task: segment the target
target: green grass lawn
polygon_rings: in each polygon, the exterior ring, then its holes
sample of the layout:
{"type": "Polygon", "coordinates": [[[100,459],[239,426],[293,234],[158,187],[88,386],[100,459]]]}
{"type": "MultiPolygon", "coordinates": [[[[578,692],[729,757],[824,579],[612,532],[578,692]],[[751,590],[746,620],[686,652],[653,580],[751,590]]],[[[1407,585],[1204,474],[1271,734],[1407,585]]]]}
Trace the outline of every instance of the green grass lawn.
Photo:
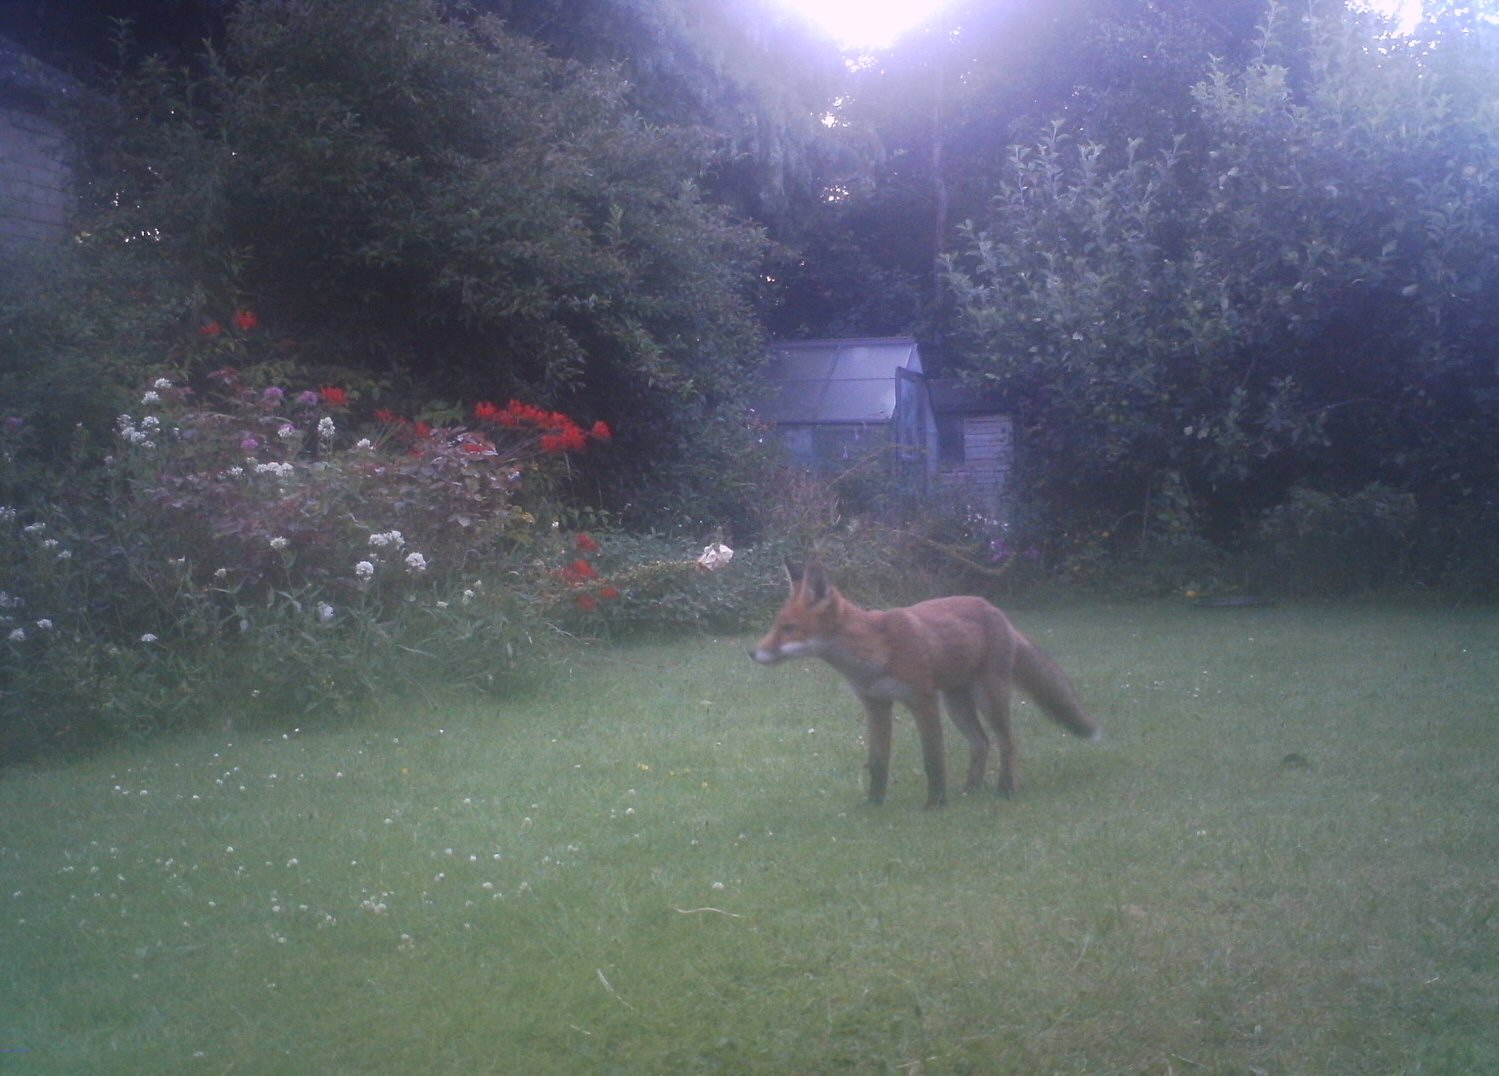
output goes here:
{"type": "MultiPolygon", "coordinates": [[[[1342,607],[1215,610],[1129,604],[1017,611],[1015,621],[1065,664],[1107,730],[1101,746],[1074,740],[1028,707],[1020,711],[1021,785],[1015,800],[971,796],[929,813],[914,731],[900,720],[889,801],[865,805],[857,703],[822,664],[755,667],[741,638],[579,651],[531,694],[499,700],[390,701],[359,721],[172,737],[59,767],[7,772],[0,785],[0,1073],[1223,1073],[1490,1073],[1499,1071],[1499,613],[1342,607]]],[[[949,728],[950,768],[962,774],[961,739],[949,728]]]]}

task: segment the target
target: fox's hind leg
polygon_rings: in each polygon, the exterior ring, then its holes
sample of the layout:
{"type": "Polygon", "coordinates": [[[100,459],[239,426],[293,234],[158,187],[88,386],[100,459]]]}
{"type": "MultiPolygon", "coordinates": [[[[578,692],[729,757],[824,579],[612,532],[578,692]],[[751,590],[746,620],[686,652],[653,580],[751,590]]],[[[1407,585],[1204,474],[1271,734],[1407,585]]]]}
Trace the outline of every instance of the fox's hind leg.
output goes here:
{"type": "Polygon", "coordinates": [[[1017,785],[1018,763],[1016,744],[1012,726],[1011,705],[1012,687],[1010,677],[1005,671],[994,669],[985,673],[980,682],[980,703],[985,718],[994,734],[999,756],[998,794],[1008,798],[1014,794],[1017,785]]]}
{"type": "Polygon", "coordinates": [[[942,695],[948,713],[954,724],[964,736],[969,746],[970,758],[969,768],[964,787],[965,794],[982,789],[987,762],[989,740],[978,717],[972,692],[967,688],[945,690],[942,695]]]}

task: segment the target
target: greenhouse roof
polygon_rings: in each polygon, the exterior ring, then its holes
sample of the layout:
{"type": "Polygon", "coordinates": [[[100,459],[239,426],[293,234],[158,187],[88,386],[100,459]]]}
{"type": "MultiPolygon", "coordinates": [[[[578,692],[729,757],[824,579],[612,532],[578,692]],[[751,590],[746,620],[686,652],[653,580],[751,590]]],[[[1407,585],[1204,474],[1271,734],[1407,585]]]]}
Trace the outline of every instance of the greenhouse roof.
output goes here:
{"type": "Polygon", "coordinates": [[[820,424],[889,422],[897,401],[897,369],[920,375],[923,369],[915,340],[909,337],[812,340],[772,344],[764,377],[766,391],[756,407],[765,418],[780,424],[820,424]]]}

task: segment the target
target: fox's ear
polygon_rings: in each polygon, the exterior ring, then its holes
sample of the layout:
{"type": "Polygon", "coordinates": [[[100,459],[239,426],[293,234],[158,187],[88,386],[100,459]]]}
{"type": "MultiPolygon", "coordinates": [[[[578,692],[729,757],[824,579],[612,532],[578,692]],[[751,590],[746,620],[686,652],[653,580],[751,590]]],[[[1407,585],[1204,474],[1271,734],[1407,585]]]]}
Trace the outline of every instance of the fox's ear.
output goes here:
{"type": "Polygon", "coordinates": [[[792,593],[795,594],[799,587],[803,578],[803,568],[787,557],[783,557],[783,564],[792,593]]]}
{"type": "Polygon", "coordinates": [[[824,568],[820,561],[813,560],[806,565],[802,578],[802,588],[807,595],[810,602],[818,605],[827,599],[830,589],[824,568]]]}

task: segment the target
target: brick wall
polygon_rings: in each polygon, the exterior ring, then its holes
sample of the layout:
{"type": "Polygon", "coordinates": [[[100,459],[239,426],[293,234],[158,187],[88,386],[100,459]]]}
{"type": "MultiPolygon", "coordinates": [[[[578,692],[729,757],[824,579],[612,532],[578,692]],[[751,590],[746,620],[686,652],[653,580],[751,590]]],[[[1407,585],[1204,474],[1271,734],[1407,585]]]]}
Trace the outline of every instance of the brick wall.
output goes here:
{"type": "Polygon", "coordinates": [[[962,419],[963,462],[944,466],[938,476],[940,482],[948,488],[960,490],[974,508],[997,520],[1009,518],[1011,482],[1015,453],[1013,419],[1007,414],[965,415],[962,419]]]}

